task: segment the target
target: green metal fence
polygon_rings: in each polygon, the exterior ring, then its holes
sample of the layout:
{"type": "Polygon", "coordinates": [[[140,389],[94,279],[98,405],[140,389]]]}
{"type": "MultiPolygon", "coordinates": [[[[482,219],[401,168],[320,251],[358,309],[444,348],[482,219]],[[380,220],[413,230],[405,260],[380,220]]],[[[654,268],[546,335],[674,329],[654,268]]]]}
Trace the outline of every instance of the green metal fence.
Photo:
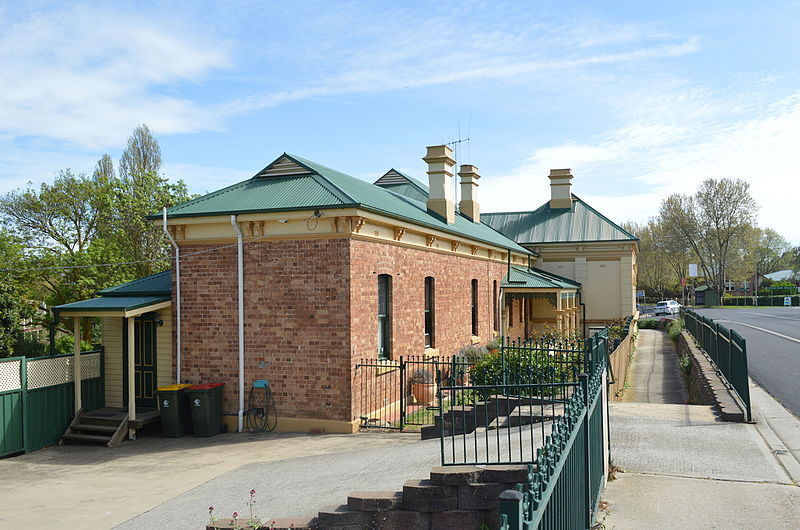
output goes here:
{"type": "Polygon", "coordinates": [[[684,321],[686,330],[691,334],[701,347],[708,355],[718,371],[723,381],[738,399],[745,410],[745,418],[747,422],[752,420],[748,375],[747,349],[746,342],[737,332],[715,322],[711,319],[700,315],[693,311],[681,308],[681,317],[684,321]]]}
{"type": "Polygon", "coordinates": [[[580,374],[579,383],[564,408],[564,412],[554,420],[551,432],[537,451],[535,459],[528,464],[528,479],[525,484],[517,484],[516,489],[504,492],[500,498],[501,529],[588,529],[592,527],[605,478],[604,467],[605,436],[604,405],[602,384],[607,358],[607,334],[601,333],[589,339],[591,374],[580,374]]]}
{"type": "MultiPolygon", "coordinates": [[[[58,442],[74,416],[74,377],[73,354],[32,358],[20,357],[0,359],[0,457],[32,451],[58,442]]],[[[81,353],[81,372],[82,402],[85,410],[92,410],[104,406],[103,353],[102,349],[81,353]]]]}

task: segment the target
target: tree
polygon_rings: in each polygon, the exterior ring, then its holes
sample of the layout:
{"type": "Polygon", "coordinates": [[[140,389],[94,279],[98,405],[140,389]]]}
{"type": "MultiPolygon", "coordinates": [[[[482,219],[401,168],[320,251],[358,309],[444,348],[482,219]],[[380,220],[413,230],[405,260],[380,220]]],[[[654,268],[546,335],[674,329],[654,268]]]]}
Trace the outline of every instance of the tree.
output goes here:
{"type": "Polygon", "coordinates": [[[13,279],[9,274],[0,273],[0,358],[11,356],[21,330],[22,324],[26,314],[26,305],[21,293],[13,279]]]}
{"type": "Polygon", "coordinates": [[[741,180],[724,178],[720,180],[710,179],[703,181],[695,195],[691,196],[676,194],[670,196],[661,203],[660,214],[661,224],[670,236],[674,237],[691,250],[697,259],[709,286],[720,293],[724,292],[726,269],[738,245],[742,243],[748,230],[752,227],[757,206],[749,192],[749,184],[741,180]]]}
{"type": "Polygon", "coordinates": [[[788,241],[771,228],[762,229],[755,226],[751,232],[747,247],[747,261],[751,268],[750,272],[759,275],[764,275],[791,266],[790,257],[792,248],[788,241]]]}
{"type": "Polygon", "coordinates": [[[185,183],[180,180],[173,184],[160,176],[159,171],[161,167],[161,151],[158,143],[152,135],[146,125],[140,125],[134,131],[120,160],[120,178],[116,180],[115,193],[115,206],[108,236],[124,249],[130,261],[139,262],[132,266],[138,276],[149,275],[169,267],[169,252],[166,239],[161,228],[146,219],[147,215],[156,213],[163,209],[190,199],[185,183]],[[147,261],[160,258],[160,261],[147,261]]]}
{"type": "Polygon", "coordinates": [[[623,223],[622,228],[639,238],[639,251],[637,259],[637,287],[655,293],[658,298],[666,298],[666,292],[672,284],[668,264],[660,254],[656,237],[657,221],[652,219],[644,226],[633,223],[623,223]]]}
{"type": "MultiPolygon", "coordinates": [[[[135,130],[121,159],[119,176],[115,176],[114,165],[109,155],[102,155],[91,176],[76,174],[69,170],[62,170],[52,184],[44,183],[37,189],[17,190],[0,197],[0,213],[12,236],[22,242],[25,250],[18,259],[19,268],[36,268],[32,281],[26,288],[31,299],[46,301],[50,307],[91,297],[99,289],[169,268],[169,255],[161,228],[146,221],[145,216],[188,199],[187,187],[182,181],[172,184],[158,174],[161,164],[160,146],[143,124],[135,130]],[[108,266],[104,264],[138,262],[133,264],[108,266]]],[[[83,339],[91,343],[91,323],[85,322],[83,339]]]]}
{"type": "Polygon", "coordinates": [[[158,175],[162,163],[160,146],[144,123],[135,128],[133,133],[127,142],[127,146],[120,160],[120,176],[123,181],[133,181],[145,175],[158,175]]]}

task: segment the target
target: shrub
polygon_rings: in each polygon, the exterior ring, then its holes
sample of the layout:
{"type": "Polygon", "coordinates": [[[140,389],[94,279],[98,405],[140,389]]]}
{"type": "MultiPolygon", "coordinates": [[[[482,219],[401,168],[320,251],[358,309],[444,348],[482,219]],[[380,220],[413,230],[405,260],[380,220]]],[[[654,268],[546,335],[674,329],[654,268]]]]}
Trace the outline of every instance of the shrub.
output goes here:
{"type": "Polygon", "coordinates": [[[500,338],[496,337],[488,341],[487,342],[485,347],[487,351],[490,351],[499,350],[500,346],[500,338]]]}
{"type": "Polygon", "coordinates": [[[458,356],[466,362],[473,363],[487,354],[488,351],[486,347],[471,344],[466,346],[462,347],[458,354],[458,356]]]}
{"type": "Polygon", "coordinates": [[[658,321],[654,319],[644,319],[638,321],[638,329],[658,329],[658,321]]]}
{"type": "MultiPolygon", "coordinates": [[[[512,348],[505,348],[505,357],[506,383],[511,385],[518,384],[526,384],[572,382],[583,369],[583,353],[561,353],[544,350],[536,350],[512,348]]],[[[470,372],[470,380],[472,385],[479,386],[502,385],[503,381],[503,353],[486,354],[480,358],[470,372]]],[[[550,394],[556,389],[551,388],[543,389],[532,388],[515,390],[515,394],[527,396],[550,394]]],[[[485,399],[494,392],[489,389],[477,391],[481,399],[485,399]]]]}
{"type": "Polygon", "coordinates": [[[691,358],[687,355],[682,355],[679,359],[679,366],[682,373],[687,377],[691,376],[692,365],[691,358]]]}
{"type": "Polygon", "coordinates": [[[672,341],[677,341],[682,332],[684,328],[684,321],[680,319],[671,321],[667,325],[667,331],[672,341]]]}

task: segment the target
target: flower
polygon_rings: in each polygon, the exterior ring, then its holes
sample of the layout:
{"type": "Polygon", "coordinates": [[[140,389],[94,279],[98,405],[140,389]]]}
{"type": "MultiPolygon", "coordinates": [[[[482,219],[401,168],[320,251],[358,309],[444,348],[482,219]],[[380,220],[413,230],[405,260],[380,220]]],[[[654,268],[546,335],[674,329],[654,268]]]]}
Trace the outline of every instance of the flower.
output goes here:
{"type": "Polygon", "coordinates": [[[256,494],[256,490],[255,489],[251,489],[250,491],[250,495],[251,497],[255,495],[256,494]]]}
{"type": "Polygon", "coordinates": [[[237,519],[239,515],[238,512],[233,512],[233,514],[232,515],[234,519],[237,519]]]}
{"type": "Polygon", "coordinates": [[[213,512],[214,511],[214,507],[213,506],[209,506],[209,509],[208,507],[209,512],[213,512]]]}

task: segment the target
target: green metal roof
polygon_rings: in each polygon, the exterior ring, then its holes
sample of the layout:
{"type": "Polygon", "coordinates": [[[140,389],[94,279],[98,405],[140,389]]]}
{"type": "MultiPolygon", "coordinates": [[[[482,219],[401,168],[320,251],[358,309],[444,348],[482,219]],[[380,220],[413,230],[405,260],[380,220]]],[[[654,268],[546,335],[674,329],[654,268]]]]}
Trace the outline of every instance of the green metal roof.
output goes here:
{"type": "Polygon", "coordinates": [[[504,288],[561,289],[579,289],[581,284],[572,280],[538,269],[532,268],[528,269],[516,266],[512,266],[500,285],[504,288]]]}
{"type": "MultiPolygon", "coordinates": [[[[427,211],[425,202],[399,194],[297,156],[285,153],[256,175],[248,180],[211,193],[204,196],[168,209],[167,218],[176,218],[277,211],[324,209],[348,207],[359,207],[396,218],[526,254],[530,252],[494,229],[482,223],[475,223],[457,213],[455,224],[449,224],[427,211]]],[[[154,214],[148,217],[156,220],[160,215],[154,214]]]]}
{"type": "Polygon", "coordinates": [[[172,288],[171,277],[171,270],[166,271],[100,290],[98,293],[104,297],[139,296],[170,296],[172,288]]]}
{"type": "Polygon", "coordinates": [[[575,242],[616,241],[636,241],[637,238],[614,223],[573,194],[572,209],[550,209],[549,201],[534,211],[524,212],[490,213],[482,213],[480,220],[521,244],[537,244],[575,242]]]}
{"type": "Polygon", "coordinates": [[[76,311],[95,312],[118,311],[122,312],[129,311],[156,304],[163,302],[170,301],[170,296],[104,296],[104,297],[80,301],[61,305],[52,308],[59,312],[76,311]]]}
{"type": "Polygon", "coordinates": [[[406,174],[392,168],[373,184],[375,185],[415,200],[422,202],[427,202],[429,195],[429,188],[421,182],[406,174]]]}

